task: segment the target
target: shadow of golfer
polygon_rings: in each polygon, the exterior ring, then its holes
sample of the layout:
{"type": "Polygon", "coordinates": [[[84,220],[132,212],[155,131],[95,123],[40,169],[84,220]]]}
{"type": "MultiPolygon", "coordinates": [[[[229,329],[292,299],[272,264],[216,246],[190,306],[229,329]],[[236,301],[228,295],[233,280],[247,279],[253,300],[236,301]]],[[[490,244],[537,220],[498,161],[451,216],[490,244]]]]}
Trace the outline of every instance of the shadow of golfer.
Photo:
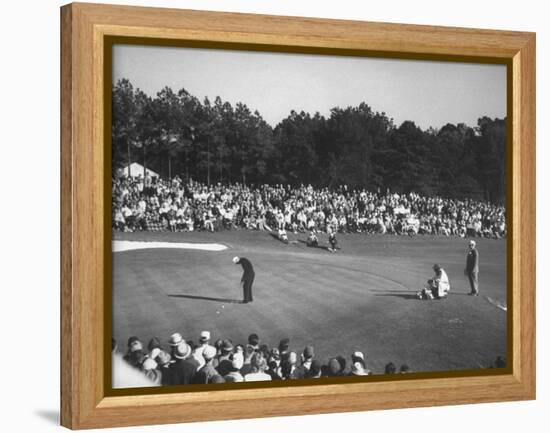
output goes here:
{"type": "Polygon", "coordinates": [[[210,297],[193,295],[181,294],[183,295],[170,294],[169,297],[176,298],[182,298],[199,300],[203,300],[219,302],[228,303],[233,303],[240,304],[244,302],[241,300],[222,298],[210,297]]]}

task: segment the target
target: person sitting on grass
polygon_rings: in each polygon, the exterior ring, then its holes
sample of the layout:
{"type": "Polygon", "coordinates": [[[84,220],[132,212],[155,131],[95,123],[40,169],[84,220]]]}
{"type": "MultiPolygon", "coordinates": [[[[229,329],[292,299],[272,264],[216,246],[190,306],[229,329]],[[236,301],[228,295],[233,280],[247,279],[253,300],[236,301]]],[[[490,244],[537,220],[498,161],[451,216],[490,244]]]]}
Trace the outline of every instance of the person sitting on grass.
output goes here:
{"type": "Polygon", "coordinates": [[[318,239],[314,232],[312,231],[311,231],[307,239],[306,244],[309,247],[317,247],[318,245],[318,239]]]}
{"type": "Polygon", "coordinates": [[[420,299],[430,300],[437,299],[443,299],[447,297],[450,290],[450,286],[449,279],[444,269],[438,264],[434,264],[433,269],[435,273],[433,277],[427,281],[427,286],[418,292],[417,295],[420,299]]]}
{"type": "Polygon", "coordinates": [[[288,237],[285,229],[284,228],[280,228],[278,231],[278,239],[283,242],[283,243],[288,244],[288,237]]]}

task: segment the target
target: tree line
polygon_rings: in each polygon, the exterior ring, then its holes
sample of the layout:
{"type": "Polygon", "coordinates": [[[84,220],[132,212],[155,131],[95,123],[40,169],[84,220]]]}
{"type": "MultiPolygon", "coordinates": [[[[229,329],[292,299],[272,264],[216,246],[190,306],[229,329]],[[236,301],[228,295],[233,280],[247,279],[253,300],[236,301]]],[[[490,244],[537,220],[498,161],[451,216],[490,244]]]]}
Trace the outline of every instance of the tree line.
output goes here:
{"type": "Polygon", "coordinates": [[[389,190],[400,193],[414,192],[453,198],[468,198],[504,203],[506,193],[506,119],[482,117],[473,128],[464,124],[447,124],[441,128],[422,130],[412,121],[404,121],[399,127],[383,112],[376,112],[364,102],[355,107],[333,108],[328,116],[293,111],[275,127],[271,127],[257,111],[252,111],[244,103],[238,102],[234,106],[218,97],[212,102],[206,97],[202,102],[183,88],[176,93],[167,86],[153,98],[133,86],[129,80],[123,78],[114,84],[112,94],[112,151],[113,169],[119,169],[135,161],[165,177],[178,176],[207,183],[236,182],[251,184],[310,184],[316,187],[331,187],[343,184],[374,190],[389,190]]]}

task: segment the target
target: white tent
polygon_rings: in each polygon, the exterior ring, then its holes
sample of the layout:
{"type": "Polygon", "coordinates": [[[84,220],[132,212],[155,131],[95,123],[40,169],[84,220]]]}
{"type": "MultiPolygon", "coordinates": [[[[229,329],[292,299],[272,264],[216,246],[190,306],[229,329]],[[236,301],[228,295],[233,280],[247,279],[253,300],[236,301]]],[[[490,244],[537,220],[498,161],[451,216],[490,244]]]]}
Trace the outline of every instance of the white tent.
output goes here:
{"type": "MultiPolygon", "coordinates": [[[[137,176],[143,177],[144,171],[144,166],[136,162],[134,162],[128,166],[126,166],[122,169],[121,170],[121,174],[125,176],[128,176],[128,168],[130,171],[130,176],[135,177],[139,177],[137,176]]],[[[159,174],[147,168],[146,170],[147,176],[152,178],[157,177],[159,177],[159,174]]]]}

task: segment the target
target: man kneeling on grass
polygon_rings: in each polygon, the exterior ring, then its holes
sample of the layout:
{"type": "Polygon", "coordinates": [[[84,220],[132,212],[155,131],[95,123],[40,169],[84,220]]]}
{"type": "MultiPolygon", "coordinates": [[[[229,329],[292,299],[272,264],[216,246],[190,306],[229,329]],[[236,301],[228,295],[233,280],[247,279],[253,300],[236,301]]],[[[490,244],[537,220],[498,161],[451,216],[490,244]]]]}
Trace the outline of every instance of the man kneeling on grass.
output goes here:
{"type": "Polygon", "coordinates": [[[436,299],[442,299],[446,298],[450,290],[450,285],[448,277],[444,269],[438,264],[434,264],[433,269],[435,274],[432,278],[427,281],[427,287],[424,288],[417,293],[417,296],[421,299],[431,300],[436,299]]]}

